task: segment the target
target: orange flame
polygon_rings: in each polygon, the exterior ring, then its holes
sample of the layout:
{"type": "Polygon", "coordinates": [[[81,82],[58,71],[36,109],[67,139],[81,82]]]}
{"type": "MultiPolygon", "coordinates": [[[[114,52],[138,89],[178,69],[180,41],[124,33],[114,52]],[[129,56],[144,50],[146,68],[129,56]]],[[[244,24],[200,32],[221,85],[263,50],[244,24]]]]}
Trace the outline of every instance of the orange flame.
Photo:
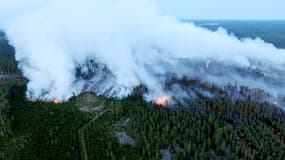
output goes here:
{"type": "Polygon", "coordinates": [[[167,95],[163,96],[162,96],[158,98],[154,101],[155,105],[160,106],[164,106],[168,105],[171,99],[171,96],[167,95]]]}
{"type": "Polygon", "coordinates": [[[51,99],[50,102],[56,104],[62,103],[57,99],[55,98],[53,99],[51,99]]]}

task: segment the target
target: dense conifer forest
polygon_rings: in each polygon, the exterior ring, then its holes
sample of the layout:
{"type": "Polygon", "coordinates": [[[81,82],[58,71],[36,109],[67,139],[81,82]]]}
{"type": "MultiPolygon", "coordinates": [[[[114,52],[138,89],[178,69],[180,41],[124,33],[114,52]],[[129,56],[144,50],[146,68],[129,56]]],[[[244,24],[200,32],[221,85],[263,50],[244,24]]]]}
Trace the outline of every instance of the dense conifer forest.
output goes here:
{"type": "Polygon", "coordinates": [[[8,74],[15,73],[17,72],[17,68],[16,63],[15,56],[14,52],[15,54],[14,48],[8,44],[8,42],[5,37],[5,34],[0,31],[0,74],[8,74]]]}
{"type": "Polygon", "coordinates": [[[5,116],[1,120],[1,138],[0,159],[79,159],[85,156],[91,159],[161,159],[163,155],[161,151],[166,150],[170,152],[173,159],[213,159],[217,158],[228,159],[285,159],[285,124],[283,111],[277,108],[267,108],[265,104],[258,104],[248,101],[233,102],[228,100],[214,99],[199,99],[189,102],[189,108],[178,106],[168,108],[147,103],[138,95],[133,95],[121,100],[109,99],[87,94],[72,98],[69,102],[58,104],[46,102],[35,102],[27,101],[24,95],[25,87],[6,84],[1,84],[1,93],[6,95],[1,96],[1,114],[5,116]],[[117,133],[125,133],[134,143],[120,143],[120,137],[116,136],[117,133]],[[90,107],[88,111],[83,106],[90,107]],[[102,104],[101,108],[97,107],[102,104]]]}
{"type": "MultiPolygon", "coordinates": [[[[72,98],[67,102],[61,103],[30,101],[25,98],[26,86],[22,79],[7,76],[0,79],[0,160],[47,160],[52,159],[69,160],[88,159],[92,160],[113,159],[131,160],[136,159],[155,159],[170,158],[179,160],[190,159],[263,159],[281,160],[285,159],[285,115],[283,110],[265,103],[259,103],[252,101],[250,97],[241,99],[233,99],[229,96],[217,97],[203,97],[185,100],[183,105],[179,103],[169,106],[158,106],[151,102],[145,102],[140,94],[144,87],[138,87],[135,93],[123,99],[110,99],[86,93],[72,98]]],[[[8,45],[3,34],[0,43],[0,76],[17,73],[16,64],[14,56],[14,49],[8,45]]],[[[194,80],[184,79],[178,82],[184,85],[202,85],[194,80]]],[[[214,92],[224,92],[219,88],[204,83],[204,87],[210,89],[214,92]]]]}

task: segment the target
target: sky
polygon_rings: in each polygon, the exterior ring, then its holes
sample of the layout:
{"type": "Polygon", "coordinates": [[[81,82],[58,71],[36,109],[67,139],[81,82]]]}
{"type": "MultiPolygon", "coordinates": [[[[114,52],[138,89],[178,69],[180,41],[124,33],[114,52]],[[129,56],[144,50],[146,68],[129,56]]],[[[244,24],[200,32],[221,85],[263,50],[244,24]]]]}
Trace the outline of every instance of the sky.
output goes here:
{"type": "Polygon", "coordinates": [[[242,19],[265,20],[285,20],[285,0],[154,0],[162,11],[172,16],[184,19],[242,19]]]}
{"type": "MultiPolygon", "coordinates": [[[[176,17],[182,19],[238,19],[269,20],[285,20],[285,0],[148,0],[154,2],[165,14],[176,17]]],[[[11,5],[13,9],[13,15],[23,11],[23,8],[27,9],[45,2],[50,3],[48,2],[52,0],[0,0],[0,18],[7,13],[11,14],[11,5]],[[4,7],[8,5],[10,7],[4,7]]]]}

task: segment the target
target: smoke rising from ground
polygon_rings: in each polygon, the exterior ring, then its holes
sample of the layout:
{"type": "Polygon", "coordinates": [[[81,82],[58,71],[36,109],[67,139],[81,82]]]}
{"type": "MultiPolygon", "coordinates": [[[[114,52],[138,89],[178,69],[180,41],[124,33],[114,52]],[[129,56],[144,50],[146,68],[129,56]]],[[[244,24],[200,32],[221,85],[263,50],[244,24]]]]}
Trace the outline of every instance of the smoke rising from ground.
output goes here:
{"type": "Polygon", "coordinates": [[[64,0],[58,1],[54,0],[35,2],[30,0],[27,4],[15,13],[11,4],[2,5],[6,12],[0,15],[0,23],[10,42],[16,48],[16,58],[25,77],[29,78],[27,98],[46,100],[56,98],[62,100],[66,100],[72,96],[88,91],[107,96],[122,97],[132,93],[133,88],[141,84],[147,87],[150,92],[145,98],[151,100],[167,92],[171,94],[190,95],[179,90],[183,87],[177,86],[166,91],[165,83],[169,74],[179,77],[198,78],[205,82],[210,82],[222,86],[229,83],[264,89],[275,97],[285,93],[285,69],[285,50],[276,48],[271,44],[267,43],[260,39],[246,39],[240,40],[223,29],[213,32],[188,23],[184,23],[172,17],[162,14],[159,10],[151,1],[145,0],[82,0],[70,1],[64,0]],[[255,70],[263,76],[254,76],[255,70]]]}

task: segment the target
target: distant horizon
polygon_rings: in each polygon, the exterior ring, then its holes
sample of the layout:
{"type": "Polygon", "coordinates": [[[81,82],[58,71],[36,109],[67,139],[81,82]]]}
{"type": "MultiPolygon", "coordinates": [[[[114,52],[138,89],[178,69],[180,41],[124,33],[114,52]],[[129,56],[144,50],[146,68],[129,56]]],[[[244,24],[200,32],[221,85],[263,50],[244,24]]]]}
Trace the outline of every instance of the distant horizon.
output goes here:
{"type": "MultiPolygon", "coordinates": [[[[177,20],[184,21],[245,21],[243,22],[247,21],[250,22],[248,21],[265,22],[285,22],[285,19],[279,19],[281,20],[275,19],[190,19],[180,18],[177,20]]],[[[0,33],[2,32],[3,34],[3,29],[1,27],[1,23],[0,26],[0,33]]]]}
{"type": "Polygon", "coordinates": [[[186,21],[190,20],[197,21],[285,21],[285,19],[200,19],[184,18],[179,18],[179,20],[185,21],[186,19],[186,21]]]}
{"type": "Polygon", "coordinates": [[[173,16],[182,19],[212,19],[249,20],[285,20],[285,9],[284,11],[285,1],[283,0],[249,0],[251,1],[245,0],[236,0],[232,1],[224,0],[217,0],[213,1],[205,0],[178,0],[174,1],[166,0],[151,0],[156,3],[159,8],[167,15],[173,16]]]}

